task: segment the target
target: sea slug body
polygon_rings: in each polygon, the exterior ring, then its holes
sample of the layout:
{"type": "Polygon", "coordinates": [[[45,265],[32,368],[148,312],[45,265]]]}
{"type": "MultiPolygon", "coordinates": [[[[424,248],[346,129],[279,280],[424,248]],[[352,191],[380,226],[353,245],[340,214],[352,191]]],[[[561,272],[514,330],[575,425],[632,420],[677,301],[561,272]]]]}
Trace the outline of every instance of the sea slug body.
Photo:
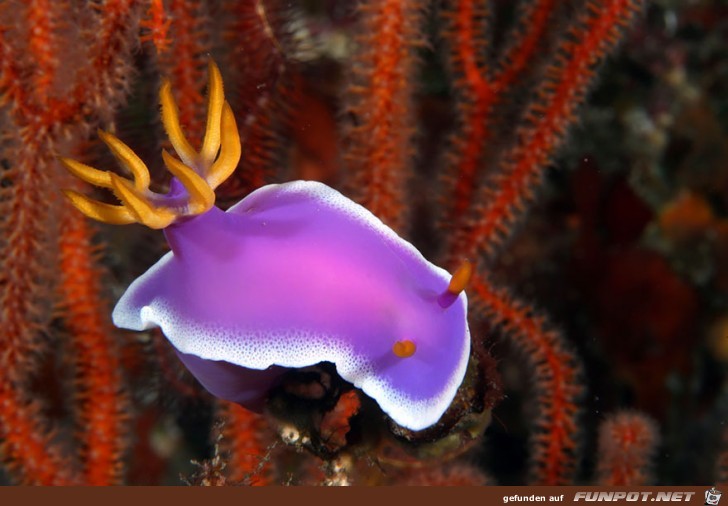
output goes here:
{"type": "Polygon", "coordinates": [[[62,160],[72,173],[96,185],[110,188],[123,204],[119,207],[100,203],[76,193],[66,192],[73,204],[90,217],[113,223],[140,222],[163,230],[172,250],[130,285],[113,311],[113,321],[119,327],[136,330],[159,326],[188,368],[212,394],[257,409],[283,370],[333,362],[340,376],[365,392],[399,425],[417,431],[435,424],[449,406],[464,377],[470,351],[465,285],[469,276],[469,267],[453,275],[427,261],[419,251],[361,206],[321,182],[301,181],[262,187],[225,212],[214,206],[214,190],[234,168],[241,151],[233,116],[224,100],[218,70],[211,64],[210,109],[207,131],[200,154],[193,151],[181,135],[169,89],[162,88],[163,121],[181,161],[165,153],[165,163],[175,177],[168,195],[150,193],[147,168],[122,142],[105,133],[102,139],[135,176],[134,182],[66,159],[62,160]]]}

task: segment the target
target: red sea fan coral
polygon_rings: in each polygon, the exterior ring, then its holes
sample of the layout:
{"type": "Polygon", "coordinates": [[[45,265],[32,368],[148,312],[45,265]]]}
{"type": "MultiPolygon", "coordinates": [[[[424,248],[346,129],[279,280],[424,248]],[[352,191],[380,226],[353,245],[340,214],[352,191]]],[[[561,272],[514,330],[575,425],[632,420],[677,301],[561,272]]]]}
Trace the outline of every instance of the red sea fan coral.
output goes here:
{"type": "MultiPolygon", "coordinates": [[[[307,2],[294,8],[279,0],[201,2],[197,0],[58,2],[34,0],[0,5],[0,86],[3,96],[0,273],[0,345],[0,441],[7,474],[15,482],[39,484],[105,484],[143,481],[166,471],[170,483],[193,456],[212,459],[201,463],[189,482],[204,484],[270,484],[304,481],[371,484],[396,482],[430,484],[481,484],[499,479],[499,470],[483,471],[483,440],[502,395],[493,352],[508,375],[513,367],[530,378],[533,419],[527,421],[531,481],[543,484],[572,483],[580,467],[581,439],[595,435],[593,426],[578,430],[596,350],[621,348],[600,342],[617,334],[608,324],[583,332],[595,317],[577,301],[567,313],[547,299],[562,295],[507,278],[518,269],[519,251],[510,250],[519,226],[533,226],[542,216],[525,219],[537,195],[558,191],[559,179],[550,172],[608,55],[613,52],[644,6],[639,0],[520,1],[456,0],[427,4],[411,1],[307,2]],[[237,406],[218,405],[197,389],[166,388],[166,379],[181,374],[172,356],[164,357],[164,372],[142,352],[153,349],[147,334],[131,337],[110,329],[108,304],[153,258],[148,238],[133,230],[95,229],[64,205],[56,190],[72,185],[53,157],[85,154],[86,162],[108,167],[86,140],[97,125],[114,131],[132,146],[160,143],[150,103],[161,79],[168,76],[178,99],[182,128],[198,141],[204,126],[204,69],[211,54],[220,65],[243,142],[243,160],[233,180],[219,190],[219,200],[229,203],[268,183],[294,173],[312,135],[325,156],[326,177],[452,272],[469,259],[475,273],[468,288],[473,351],[462,387],[439,423],[424,431],[409,431],[384,417],[374,401],[339,378],[330,363],[288,373],[270,393],[264,414],[254,415],[237,406]],[[522,354],[514,361],[489,339],[496,332],[522,354]],[[58,374],[57,389],[42,388],[49,370],[58,374]],[[128,475],[129,444],[137,438],[134,466],[128,475]],[[156,471],[144,474],[144,453],[156,471]],[[551,316],[526,301],[556,309],[551,316]],[[585,341],[595,334],[601,341],[593,347],[585,341]]],[[[538,208],[559,240],[587,225],[591,259],[620,258],[618,248],[645,239],[649,265],[685,277],[668,244],[653,244],[655,215],[668,241],[714,233],[724,218],[725,198],[695,182],[689,194],[711,213],[708,222],[687,218],[677,205],[658,208],[680,192],[646,190],[636,175],[628,180],[651,207],[617,247],[602,238],[630,217],[610,211],[608,231],[581,215],[565,221],[549,204],[538,208]]],[[[642,482],[651,452],[633,453],[612,437],[596,454],[601,481],[642,482]],[[617,446],[632,460],[625,467],[612,454],[617,446]]],[[[657,431],[635,413],[621,431],[634,430],[636,445],[657,431]]],[[[555,262],[539,249],[531,258],[545,270],[555,262]]],[[[621,414],[605,424],[600,432],[614,434],[621,414]]],[[[663,329],[670,316],[655,314],[655,329],[663,329]]],[[[593,294],[592,299],[611,309],[607,294],[593,294]]],[[[616,262],[610,262],[616,280],[626,275],[616,262]]],[[[629,402],[611,392],[612,408],[629,402]]],[[[160,159],[147,160],[154,175],[160,159]]],[[[664,369],[653,387],[663,389],[664,369]]],[[[643,38],[650,18],[635,33],[643,38]]],[[[561,288],[561,277],[547,283],[561,288]]],[[[638,393],[636,407],[646,409],[638,393]]]]}

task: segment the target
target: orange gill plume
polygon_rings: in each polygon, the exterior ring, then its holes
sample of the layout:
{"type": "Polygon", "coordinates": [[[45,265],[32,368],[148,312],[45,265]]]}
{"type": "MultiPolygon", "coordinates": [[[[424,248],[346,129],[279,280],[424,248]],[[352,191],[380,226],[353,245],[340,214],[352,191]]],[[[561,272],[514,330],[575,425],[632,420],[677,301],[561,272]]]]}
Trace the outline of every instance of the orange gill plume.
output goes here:
{"type": "Polygon", "coordinates": [[[173,147],[181,161],[170,155],[166,150],[162,152],[165,166],[181,183],[187,193],[181,198],[173,194],[161,195],[149,190],[150,176],[147,166],[129,147],[113,135],[99,131],[99,136],[123,167],[133,174],[133,181],[107,171],[103,171],[67,158],[59,159],[74,176],[96,186],[110,189],[122,204],[112,205],[93,200],[74,190],[64,190],[65,194],[74,206],[87,216],[99,221],[115,224],[141,223],[153,229],[166,228],[179,217],[202,214],[214,205],[215,197],[214,190],[235,170],[241,154],[241,146],[234,116],[230,107],[224,98],[222,81],[219,70],[214,63],[210,61],[209,72],[207,124],[203,141],[199,152],[194,149],[183,133],[180,124],[179,113],[173,98],[169,81],[164,81],[160,93],[163,123],[173,147]]]}

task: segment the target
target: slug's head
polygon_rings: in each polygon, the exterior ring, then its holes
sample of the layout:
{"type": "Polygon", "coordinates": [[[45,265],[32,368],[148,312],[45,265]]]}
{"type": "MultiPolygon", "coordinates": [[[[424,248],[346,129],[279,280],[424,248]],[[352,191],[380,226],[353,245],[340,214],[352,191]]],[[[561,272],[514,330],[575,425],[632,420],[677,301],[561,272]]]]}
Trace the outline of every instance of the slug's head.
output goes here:
{"type": "Polygon", "coordinates": [[[227,179],[237,166],[241,152],[240,139],[232,110],[224,98],[222,79],[216,65],[210,61],[208,88],[208,108],[206,129],[201,149],[197,152],[186,138],[180,126],[178,110],[172,95],[170,83],[165,80],[160,91],[160,98],[163,124],[173,147],[179,159],[163,151],[163,161],[174,177],[171,190],[166,196],[149,190],[150,176],[147,166],[128,146],[111,134],[99,130],[99,137],[109,148],[118,161],[133,175],[133,181],[111,172],[100,170],[71,159],[59,158],[64,166],[75,176],[96,186],[110,189],[122,204],[112,205],[91,199],[73,190],[64,190],[65,194],[74,206],[86,216],[106,223],[117,224],[141,223],[153,229],[165,228],[181,217],[199,215],[213,207],[215,199],[214,189],[227,179]]]}

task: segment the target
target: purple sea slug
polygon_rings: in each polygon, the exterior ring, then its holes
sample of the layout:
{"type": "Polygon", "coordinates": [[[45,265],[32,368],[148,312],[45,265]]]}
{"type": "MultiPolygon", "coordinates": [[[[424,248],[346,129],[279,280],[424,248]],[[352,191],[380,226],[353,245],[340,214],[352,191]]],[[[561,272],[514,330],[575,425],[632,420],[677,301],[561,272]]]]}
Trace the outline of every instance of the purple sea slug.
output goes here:
{"type": "Polygon", "coordinates": [[[372,397],[396,423],[412,430],[422,430],[436,423],[448,407],[464,377],[470,351],[465,288],[471,269],[467,262],[454,276],[427,261],[420,252],[367,210],[321,182],[301,181],[262,187],[225,212],[214,206],[214,189],[234,171],[241,154],[240,141],[232,111],[223,96],[222,81],[217,67],[211,62],[206,133],[200,151],[195,151],[183,135],[168,82],[163,85],[160,94],[164,125],[179,159],[163,152],[164,162],[174,177],[168,194],[162,195],[149,191],[149,173],[143,162],[121,141],[107,133],[99,134],[119,161],[134,175],[133,181],[68,159],[61,160],[73,174],[90,183],[111,189],[122,205],[107,205],[70,190],[64,192],[75,206],[87,216],[108,223],[141,223],[163,231],[172,250],[131,284],[112,311],[116,326],[137,331],[159,326],[189,370],[213,395],[258,409],[267,392],[286,368],[300,368],[327,361],[334,364],[339,375],[372,397]]]}

